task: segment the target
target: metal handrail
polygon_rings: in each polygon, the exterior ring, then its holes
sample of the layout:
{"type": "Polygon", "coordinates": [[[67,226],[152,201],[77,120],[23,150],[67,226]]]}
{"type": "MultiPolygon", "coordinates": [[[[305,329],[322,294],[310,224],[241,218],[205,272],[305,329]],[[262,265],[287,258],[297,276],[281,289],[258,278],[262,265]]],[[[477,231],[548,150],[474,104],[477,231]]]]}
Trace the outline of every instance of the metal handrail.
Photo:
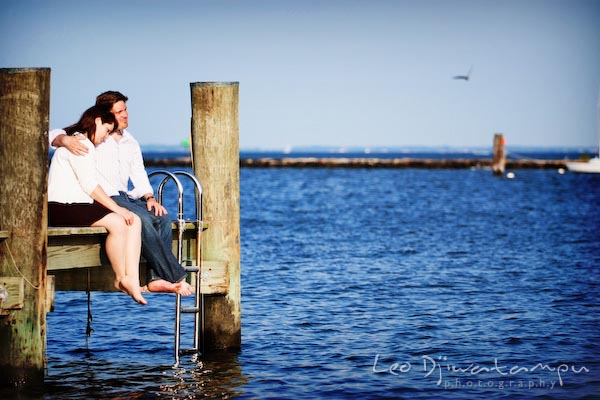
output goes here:
{"type": "Polygon", "coordinates": [[[199,312],[194,320],[194,348],[204,352],[205,323],[204,316],[204,296],[201,292],[201,287],[202,271],[201,267],[202,253],[202,232],[203,228],[202,211],[202,186],[198,179],[192,174],[186,171],[175,171],[174,174],[184,176],[190,179],[194,184],[195,188],[196,210],[196,221],[197,225],[196,238],[196,262],[198,270],[196,277],[195,286],[196,295],[195,296],[195,307],[199,312]]]}
{"type": "Polygon", "coordinates": [[[157,190],[157,199],[160,204],[162,204],[162,200],[164,187],[167,182],[172,179],[176,183],[178,194],[178,211],[177,215],[178,231],[178,261],[181,265],[183,256],[183,233],[185,230],[183,188],[182,184],[173,173],[163,170],[158,170],[148,174],[149,178],[156,175],[167,175],[160,183],[157,190]]]}
{"type": "MultiPolygon", "coordinates": [[[[160,174],[166,175],[158,186],[157,194],[159,202],[162,204],[162,195],[164,187],[171,179],[177,184],[178,194],[178,260],[181,265],[183,261],[183,233],[185,229],[184,210],[183,187],[176,175],[183,176],[191,179],[195,187],[196,211],[197,237],[196,235],[196,255],[197,272],[195,284],[195,307],[190,311],[195,313],[194,324],[194,346],[192,350],[196,352],[204,350],[204,335],[205,331],[204,308],[204,296],[201,292],[201,264],[202,256],[201,251],[203,223],[202,218],[202,187],[198,179],[192,174],[186,171],[176,171],[172,172],[161,170],[150,173],[149,177],[160,174]],[[199,345],[199,338],[202,339],[199,345]]],[[[182,308],[181,307],[181,296],[177,293],[176,298],[175,339],[175,367],[178,367],[180,359],[180,320],[182,308]]]]}

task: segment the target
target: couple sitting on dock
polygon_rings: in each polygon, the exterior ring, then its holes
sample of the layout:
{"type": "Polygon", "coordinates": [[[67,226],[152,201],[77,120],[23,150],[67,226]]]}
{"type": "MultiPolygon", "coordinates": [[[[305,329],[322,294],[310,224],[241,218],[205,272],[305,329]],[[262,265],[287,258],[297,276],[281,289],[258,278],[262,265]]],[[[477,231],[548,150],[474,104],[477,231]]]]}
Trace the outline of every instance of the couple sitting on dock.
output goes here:
{"type": "Polygon", "coordinates": [[[162,292],[175,293],[185,296],[193,293],[193,287],[185,281],[186,273],[171,251],[172,231],[172,222],[165,208],[156,201],[145,169],[139,144],[127,130],[128,124],[127,97],[118,92],[110,91],[99,95],[94,106],[85,111],[78,122],[68,127],[51,131],[49,137],[50,143],[56,150],[51,162],[48,181],[48,221],[50,226],[85,226],[104,227],[109,232],[106,241],[106,252],[115,274],[114,287],[128,294],[139,303],[145,305],[144,292],[162,292]],[[140,287],[139,270],[140,252],[144,257],[148,267],[147,285],[140,287]],[[128,190],[130,180],[133,185],[133,190],[128,190]]]}

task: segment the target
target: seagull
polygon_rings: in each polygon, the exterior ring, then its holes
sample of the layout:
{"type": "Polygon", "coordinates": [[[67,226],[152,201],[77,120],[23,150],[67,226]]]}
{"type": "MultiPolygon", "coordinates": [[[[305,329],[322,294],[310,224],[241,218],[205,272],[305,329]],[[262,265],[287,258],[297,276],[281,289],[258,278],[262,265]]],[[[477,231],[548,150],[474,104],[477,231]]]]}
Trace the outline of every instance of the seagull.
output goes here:
{"type": "Polygon", "coordinates": [[[470,79],[470,75],[472,71],[473,67],[472,64],[467,74],[465,75],[458,75],[453,77],[453,79],[458,80],[463,80],[467,81],[470,79]]]}

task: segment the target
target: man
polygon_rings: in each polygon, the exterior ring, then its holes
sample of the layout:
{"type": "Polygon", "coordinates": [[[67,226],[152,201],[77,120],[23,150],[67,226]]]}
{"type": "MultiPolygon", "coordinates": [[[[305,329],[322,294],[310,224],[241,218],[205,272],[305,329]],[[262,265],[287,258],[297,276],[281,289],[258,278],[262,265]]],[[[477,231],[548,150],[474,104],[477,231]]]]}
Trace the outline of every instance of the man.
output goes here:
{"type": "MultiPolygon", "coordinates": [[[[118,124],[118,128],[101,144],[96,147],[96,167],[97,177],[101,187],[108,193],[117,204],[128,209],[139,216],[142,222],[142,253],[149,267],[147,291],[154,292],[171,292],[186,296],[193,293],[193,287],[185,281],[186,272],[171,251],[172,233],[172,222],[165,209],[155,198],[143,162],[143,158],[139,144],[131,134],[126,130],[128,126],[127,97],[120,92],[108,91],[99,95],[96,100],[96,105],[103,105],[109,107],[118,124]],[[129,191],[129,180],[134,188],[129,191]]],[[[79,155],[86,153],[87,149],[78,136],[67,136],[63,130],[52,130],[50,134],[50,144],[54,147],[65,147],[74,154],[79,155]]]]}

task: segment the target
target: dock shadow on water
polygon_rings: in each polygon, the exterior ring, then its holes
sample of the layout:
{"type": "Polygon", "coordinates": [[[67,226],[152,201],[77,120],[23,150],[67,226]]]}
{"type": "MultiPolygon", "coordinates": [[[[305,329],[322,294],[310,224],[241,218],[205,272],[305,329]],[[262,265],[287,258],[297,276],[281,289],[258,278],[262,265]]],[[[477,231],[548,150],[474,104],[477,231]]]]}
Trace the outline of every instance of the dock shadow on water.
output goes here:
{"type": "MultiPolygon", "coordinates": [[[[148,295],[149,306],[141,307],[122,294],[92,293],[93,333],[86,343],[87,301],[85,293],[57,293],[55,310],[48,314],[48,368],[44,399],[178,399],[213,398],[278,399],[285,398],[384,399],[388,398],[436,399],[590,399],[600,393],[600,273],[600,178],[546,170],[516,171],[514,179],[492,177],[490,170],[264,169],[241,169],[242,323],[242,351],[238,354],[216,355],[194,363],[183,357],[180,369],[173,369],[174,296],[161,294],[148,295]]],[[[182,347],[194,329],[184,321],[182,347]]]]}
{"type": "MultiPolygon", "coordinates": [[[[225,398],[235,397],[240,393],[238,389],[246,381],[236,352],[219,352],[199,357],[182,355],[180,365],[175,368],[173,361],[174,296],[165,294],[146,294],[150,305],[142,307],[134,303],[126,296],[116,293],[92,293],[92,334],[86,339],[87,300],[86,293],[61,292],[57,295],[57,307],[50,323],[62,332],[53,333],[48,348],[49,359],[46,383],[42,395],[31,398],[56,399],[164,399],[225,398]]],[[[182,323],[182,340],[190,339],[194,324],[182,323]]]]}

